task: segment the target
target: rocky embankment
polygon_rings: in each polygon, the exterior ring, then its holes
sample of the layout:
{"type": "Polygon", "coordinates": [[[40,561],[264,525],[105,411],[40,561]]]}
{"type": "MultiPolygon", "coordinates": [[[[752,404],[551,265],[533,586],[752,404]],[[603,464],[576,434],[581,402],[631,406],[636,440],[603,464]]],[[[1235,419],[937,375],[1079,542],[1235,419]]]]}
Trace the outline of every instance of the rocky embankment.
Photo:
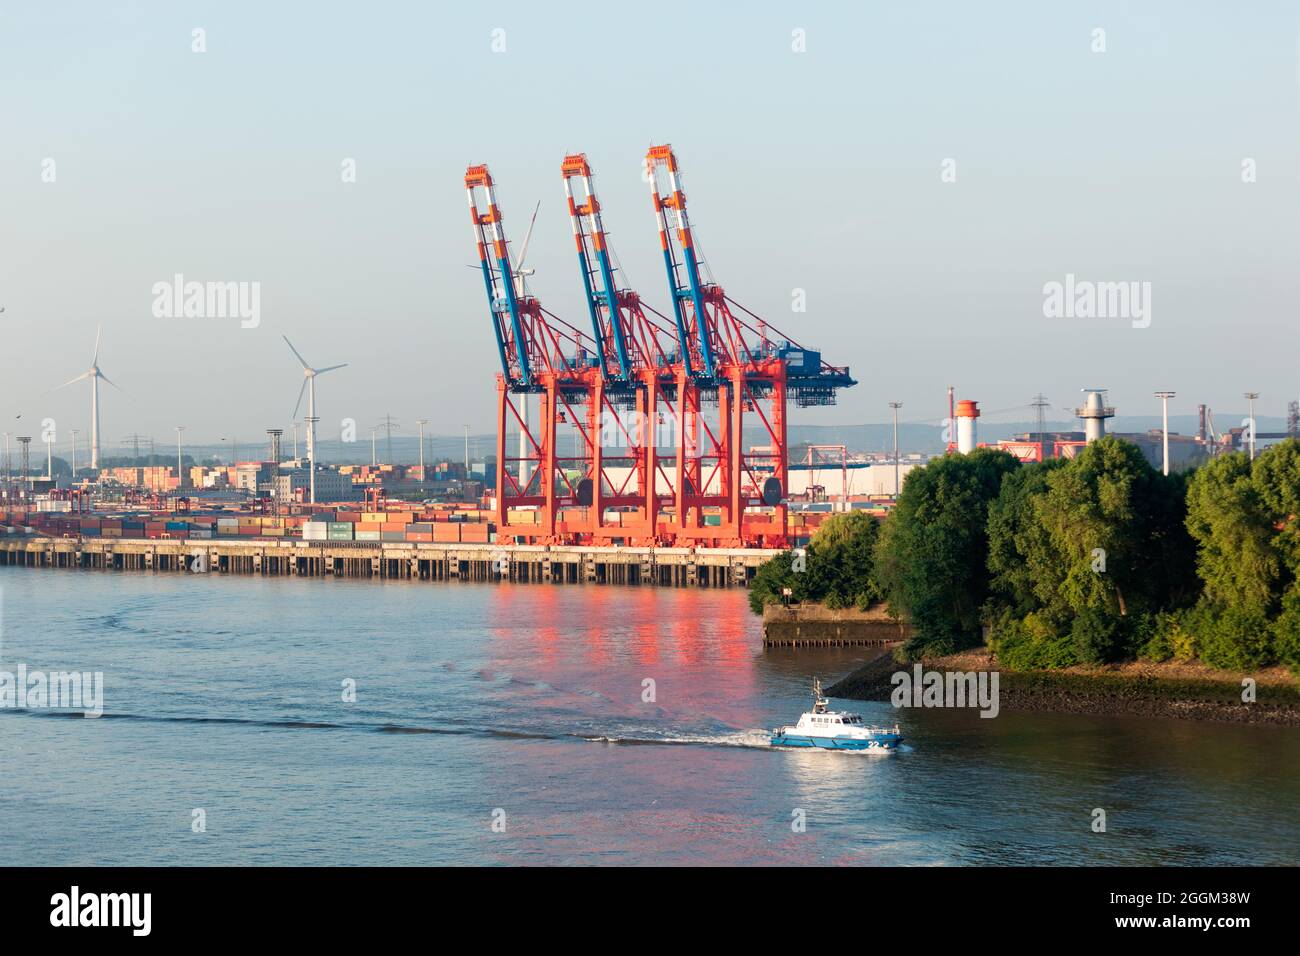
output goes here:
{"type": "MultiPolygon", "coordinates": [[[[984,650],[921,661],[926,671],[999,671],[999,703],[1002,710],[1085,714],[1151,716],[1300,726],[1300,689],[1295,678],[1285,668],[1269,668],[1251,674],[1220,671],[1195,663],[1136,663],[1087,668],[1077,667],[1056,671],[1008,671],[999,667],[984,650]],[[1255,680],[1255,702],[1243,702],[1244,678],[1255,680]]],[[[869,662],[825,690],[832,697],[865,700],[889,700],[895,686],[891,681],[892,675],[915,665],[896,663],[888,653],[869,662]]]]}

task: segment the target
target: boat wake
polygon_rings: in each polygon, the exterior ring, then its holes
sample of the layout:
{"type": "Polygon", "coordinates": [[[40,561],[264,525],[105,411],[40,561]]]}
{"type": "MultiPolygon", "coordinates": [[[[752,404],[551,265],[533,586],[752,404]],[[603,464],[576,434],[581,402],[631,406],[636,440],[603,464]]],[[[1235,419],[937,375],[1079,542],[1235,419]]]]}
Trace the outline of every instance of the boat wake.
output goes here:
{"type": "Polygon", "coordinates": [[[592,742],[628,746],[705,746],[739,748],[770,749],[768,735],[761,731],[749,731],[740,733],[675,735],[653,736],[623,735],[619,736],[574,734],[569,735],[592,742]]]}
{"type": "MultiPolygon", "coordinates": [[[[109,722],[122,721],[155,723],[232,725],[273,730],[313,730],[367,732],[398,735],[462,736],[498,739],[580,741],[616,746],[700,746],[738,748],[770,749],[767,733],[758,730],[717,733],[649,732],[637,727],[623,733],[557,729],[552,731],[465,726],[434,726],[386,722],[335,722],[311,720],[191,715],[156,715],[116,712],[106,712],[96,719],[109,722]]],[[[80,711],[13,709],[3,712],[30,717],[85,719],[80,711]]]]}

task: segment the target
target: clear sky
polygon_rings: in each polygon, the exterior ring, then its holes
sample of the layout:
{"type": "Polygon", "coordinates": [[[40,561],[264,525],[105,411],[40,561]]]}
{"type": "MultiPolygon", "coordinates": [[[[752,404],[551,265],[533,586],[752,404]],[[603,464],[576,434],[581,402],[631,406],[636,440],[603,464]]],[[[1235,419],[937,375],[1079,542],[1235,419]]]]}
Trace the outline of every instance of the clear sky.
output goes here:
{"type": "Polygon", "coordinates": [[[467,216],[462,177],[467,163],[491,164],[511,239],[521,241],[534,202],[543,201],[530,253],[533,290],[551,311],[586,324],[558,165],[566,151],[585,151],[594,167],[613,245],[633,286],[661,312],[669,308],[641,159],[650,142],[675,145],[707,262],[728,293],[860,379],[835,408],[794,411],[796,423],[883,422],[889,400],[903,400],[905,420],[937,420],[946,414],[946,385],[994,410],[1025,404],[1040,390],[1058,408],[1078,403],[1081,386],[1107,386],[1122,415],[1158,411],[1153,389],[1177,389],[1176,413],[1206,402],[1227,419],[1244,411],[1243,390],[1261,391],[1260,414],[1281,415],[1299,390],[1294,342],[1300,274],[1300,8],[1294,3],[753,3],[523,4],[167,2],[5,3],[0,4],[0,413],[7,425],[54,417],[61,429],[89,427],[88,386],[50,390],[88,367],[97,324],[103,324],[102,370],[127,393],[103,390],[104,447],[136,431],[169,441],[178,422],[198,441],[288,425],[301,376],[283,333],[316,365],[351,364],[319,380],[321,431],[345,415],[368,428],[390,411],[409,435],[422,416],[436,433],[492,429],[497,359],[467,216]],[[237,318],[156,318],[152,286],[180,272],[187,280],[260,282],[260,325],[244,329],[237,318]],[[1081,280],[1150,282],[1150,321],[1045,317],[1043,286],[1071,273],[1081,280]],[[807,312],[792,313],[794,289],[805,290],[807,312]],[[193,29],[205,30],[206,53],[193,53],[193,29]],[[344,160],[356,160],[356,182],[342,182],[344,160]]]}

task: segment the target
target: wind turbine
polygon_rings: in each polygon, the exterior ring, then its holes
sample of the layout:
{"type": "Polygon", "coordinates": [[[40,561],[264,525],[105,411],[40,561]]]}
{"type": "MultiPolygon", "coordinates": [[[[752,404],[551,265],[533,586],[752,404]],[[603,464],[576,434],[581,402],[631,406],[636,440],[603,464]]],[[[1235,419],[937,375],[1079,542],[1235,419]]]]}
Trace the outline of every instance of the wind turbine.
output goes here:
{"type": "Polygon", "coordinates": [[[315,505],[315,426],[317,419],[315,412],[315,380],[318,375],[344,367],[347,363],[321,368],[314,368],[310,366],[287,338],[282,336],[290,349],[301,364],[303,369],[304,379],[292,417],[296,419],[301,406],[304,390],[308,396],[306,438],[309,463],[309,489],[310,503],[315,505]]]}
{"type": "Polygon", "coordinates": [[[56,390],[66,387],[84,379],[90,379],[92,383],[91,400],[91,469],[99,470],[100,448],[99,381],[102,380],[120,391],[119,387],[104,375],[98,365],[99,350],[102,330],[102,325],[97,327],[95,348],[90,369],[73,379],[57,387],[56,390]]]}
{"type": "Polygon", "coordinates": [[[536,205],[522,244],[518,261],[514,270],[515,277],[518,281],[517,295],[524,295],[524,278],[535,274],[535,269],[529,269],[524,267],[526,256],[540,206],[540,199],[536,205]]]}

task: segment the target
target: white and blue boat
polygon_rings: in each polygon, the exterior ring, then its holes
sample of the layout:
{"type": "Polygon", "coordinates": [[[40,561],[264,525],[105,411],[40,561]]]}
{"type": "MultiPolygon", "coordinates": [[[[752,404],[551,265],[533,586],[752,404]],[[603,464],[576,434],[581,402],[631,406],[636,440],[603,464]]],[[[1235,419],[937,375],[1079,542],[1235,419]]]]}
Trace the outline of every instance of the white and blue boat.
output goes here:
{"type": "Polygon", "coordinates": [[[879,752],[895,752],[903,739],[896,724],[892,729],[872,726],[865,723],[860,715],[828,710],[828,702],[822,695],[820,681],[814,678],[814,706],[812,711],[804,713],[796,725],[774,728],[770,740],[772,746],[879,752]]]}

